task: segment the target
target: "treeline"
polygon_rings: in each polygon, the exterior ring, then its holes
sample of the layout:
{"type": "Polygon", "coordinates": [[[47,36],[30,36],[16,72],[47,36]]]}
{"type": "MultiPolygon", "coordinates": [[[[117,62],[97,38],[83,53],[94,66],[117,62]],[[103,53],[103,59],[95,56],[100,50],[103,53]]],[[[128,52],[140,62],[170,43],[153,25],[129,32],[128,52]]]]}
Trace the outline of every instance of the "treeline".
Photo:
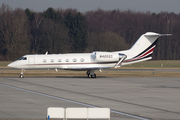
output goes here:
{"type": "Polygon", "coordinates": [[[129,49],[140,36],[140,35],[145,33],[149,31],[160,33],[171,33],[174,35],[171,37],[163,37],[159,40],[153,56],[154,59],[168,60],[166,59],[175,60],[180,59],[180,46],[180,14],[178,14],[163,12],[158,14],[149,12],[144,13],[140,12],[126,11],[115,10],[111,11],[106,11],[99,9],[95,11],[89,11],[85,13],[81,13],[74,9],[57,9],[49,8],[43,12],[36,12],[27,8],[24,10],[20,8],[13,10],[7,5],[3,4],[0,8],[0,60],[14,60],[26,54],[43,54],[47,51],[52,54],[76,52],[82,52],[105,51],[117,51],[127,49],[129,49]]]}

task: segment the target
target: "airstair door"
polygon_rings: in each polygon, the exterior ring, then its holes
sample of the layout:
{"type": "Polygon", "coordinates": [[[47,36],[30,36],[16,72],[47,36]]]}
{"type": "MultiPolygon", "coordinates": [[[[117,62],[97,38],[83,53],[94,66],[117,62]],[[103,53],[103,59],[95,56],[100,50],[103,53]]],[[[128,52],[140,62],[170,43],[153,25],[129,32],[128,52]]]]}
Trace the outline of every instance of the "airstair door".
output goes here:
{"type": "Polygon", "coordinates": [[[35,61],[34,57],[29,57],[28,62],[29,69],[30,68],[34,68],[35,66],[35,61]]]}

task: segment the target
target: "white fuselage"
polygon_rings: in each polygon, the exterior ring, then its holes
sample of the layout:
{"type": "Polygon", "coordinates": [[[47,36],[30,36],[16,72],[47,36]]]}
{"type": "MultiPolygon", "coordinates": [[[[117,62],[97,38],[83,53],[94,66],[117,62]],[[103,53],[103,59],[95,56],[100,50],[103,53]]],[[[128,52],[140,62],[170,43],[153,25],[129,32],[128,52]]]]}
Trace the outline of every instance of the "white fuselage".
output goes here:
{"type": "Polygon", "coordinates": [[[46,68],[49,69],[53,68],[57,69],[82,70],[93,69],[105,68],[109,68],[114,67],[119,60],[120,59],[115,56],[105,56],[105,58],[101,58],[99,62],[97,58],[96,58],[97,56],[93,53],[78,53],[72,54],[50,54],[44,55],[46,54],[38,55],[26,55],[22,57],[27,59],[24,59],[18,60],[8,65],[9,67],[23,69],[42,69],[46,68]],[[114,57],[112,58],[107,58],[109,57],[114,57]]]}

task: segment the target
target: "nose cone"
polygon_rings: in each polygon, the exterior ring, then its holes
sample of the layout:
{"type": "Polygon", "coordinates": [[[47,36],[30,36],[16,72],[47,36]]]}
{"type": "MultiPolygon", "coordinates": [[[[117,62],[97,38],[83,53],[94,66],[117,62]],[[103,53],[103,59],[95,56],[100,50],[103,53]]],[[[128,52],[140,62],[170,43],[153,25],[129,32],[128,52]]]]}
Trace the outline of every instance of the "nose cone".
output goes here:
{"type": "Polygon", "coordinates": [[[7,66],[12,68],[16,68],[18,66],[13,62],[7,65],[7,66]]]}

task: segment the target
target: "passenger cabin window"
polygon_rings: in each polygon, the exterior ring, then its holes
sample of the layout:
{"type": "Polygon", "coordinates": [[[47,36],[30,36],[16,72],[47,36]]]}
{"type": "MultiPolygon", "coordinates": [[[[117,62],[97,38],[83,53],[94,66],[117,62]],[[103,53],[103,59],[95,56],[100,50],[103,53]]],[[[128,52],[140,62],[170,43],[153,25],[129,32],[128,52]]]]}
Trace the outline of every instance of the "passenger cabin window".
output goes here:
{"type": "Polygon", "coordinates": [[[78,60],[75,58],[74,57],[73,62],[76,62],[78,60]]]}
{"type": "Polygon", "coordinates": [[[82,62],[84,62],[84,59],[82,58],[79,60],[82,62]]]}
{"type": "Polygon", "coordinates": [[[61,62],[61,59],[58,59],[58,62],[61,62]]]}
{"type": "Polygon", "coordinates": [[[43,59],[44,64],[46,61],[46,59],[43,59]]]}
{"type": "Polygon", "coordinates": [[[66,62],[69,62],[69,59],[66,59],[66,62]]]}
{"type": "Polygon", "coordinates": [[[54,60],[52,59],[49,61],[54,62],[54,60]]]}

